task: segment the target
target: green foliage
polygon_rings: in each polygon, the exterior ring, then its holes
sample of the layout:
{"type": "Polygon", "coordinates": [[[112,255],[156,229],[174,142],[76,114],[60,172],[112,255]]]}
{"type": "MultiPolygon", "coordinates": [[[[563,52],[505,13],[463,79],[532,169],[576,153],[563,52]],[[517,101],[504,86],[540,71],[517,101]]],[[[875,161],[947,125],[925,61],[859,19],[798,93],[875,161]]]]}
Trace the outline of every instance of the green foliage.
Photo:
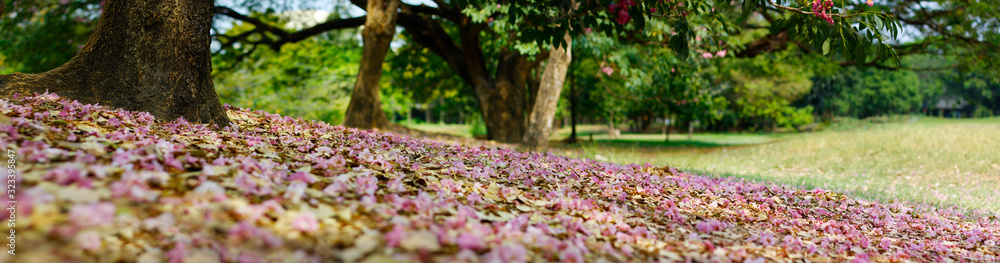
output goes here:
{"type": "MultiPolygon", "coordinates": [[[[813,14],[822,10],[814,10],[813,1],[793,1],[788,7],[793,9],[787,9],[792,15],[777,19],[770,25],[770,33],[776,33],[786,31],[795,39],[811,44],[814,49],[821,50],[823,55],[832,54],[839,55],[848,60],[859,64],[863,64],[873,57],[883,60],[891,60],[895,64],[899,64],[899,58],[892,44],[899,34],[902,25],[895,16],[887,12],[892,7],[883,5],[868,7],[859,2],[831,1],[833,7],[825,12],[833,14],[828,20],[824,21],[823,16],[813,14]],[[832,47],[837,47],[836,51],[831,51],[832,47]]],[[[743,1],[744,12],[766,6],[763,1],[743,1]]]]}
{"type": "Polygon", "coordinates": [[[813,122],[812,107],[796,108],[790,104],[809,92],[813,84],[810,78],[818,70],[823,71],[821,64],[825,62],[824,58],[800,55],[794,48],[785,51],[763,55],[751,58],[738,58],[722,61],[714,69],[724,96],[729,102],[724,119],[716,128],[722,130],[741,128],[770,131],[777,127],[794,128],[813,122]]]}
{"type": "MultiPolygon", "coordinates": [[[[243,50],[235,49],[225,50],[213,57],[214,70],[213,75],[220,101],[236,106],[263,110],[280,114],[333,123],[341,123],[349,100],[349,94],[355,81],[361,57],[359,43],[355,36],[356,30],[333,31],[320,37],[311,38],[297,43],[285,44],[280,53],[269,49],[255,49],[241,61],[236,60],[243,50]]],[[[242,24],[235,24],[227,34],[236,34],[250,27],[242,24]]]]}
{"type": "Polygon", "coordinates": [[[1000,114],[1000,82],[994,81],[987,75],[977,71],[968,72],[963,69],[958,69],[954,71],[941,73],[944,79],[943,84],[946,94],[957,96],[962,98],[974,107],[973,116],[990,116],[994,114],[1000,114]]]}
{"type": "Polygon", "coordinates": [[[55,1],[33,0],[23,0],[19,1],[4,1],[2,10],[6,10],[10,13],[0,13],[0,48],[0,75],[14,72],[39,73],[55,68],[70,60],[85,45],[101,11],[100,0],[78,0],[68,1],[64,4],[55,1]]]}
{"type": "Polygon", "coordinates": [[[941,87],[927,82],[921,82],[919,77],[914,71],[890,71],[871,68],[861,69],[851,67],[842,69],[838,74],[814,77],[815,84],[810,94],[803,98],[804,103],[815,107],[825,116],[847,116],[857,118],[865,118],[879,115],[902,114],[915,112],[926,102],[941,93],[941,87]]]}
{"type": "Polygon", "coordinates": [[[486,125],[480,113],[475,113],[471,119],[471,126],[470,133],[474,139],[475,138],[485,136],[487,135],[486,125]]]}
{"type": "MultiPolygon", "coordinates": [[[[402,108],[408,110],[416,103],[435,106],[430,110],[438,112],[443,111],[452,114],[445,117],[461,112],[461,114],[478,112],[479,108],[472,90],[468,88],[467,84],[456,74],[452,70],[444,60],[433,54],[430,50],[409,41],[410,35],[404,31],[398,37],[402,43],[395,53],[390,55],[386,62],[387,71],[385,76],[389,85],[381,90],[384,97],[400,99],[402,108]]],[[[384,109],[387,102],[383,100],[384,109]]],[[[406,114],[400,110],[399,114],[406,114]]]]}

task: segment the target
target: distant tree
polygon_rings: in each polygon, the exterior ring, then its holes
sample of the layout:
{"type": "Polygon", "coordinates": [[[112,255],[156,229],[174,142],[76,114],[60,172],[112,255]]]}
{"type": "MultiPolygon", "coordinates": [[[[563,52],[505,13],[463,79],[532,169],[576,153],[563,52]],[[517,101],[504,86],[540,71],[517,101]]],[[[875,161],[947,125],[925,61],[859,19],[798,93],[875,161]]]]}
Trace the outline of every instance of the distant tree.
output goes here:
{"type": "Polygon", "coordinates": [[[873,116],[893,114],[902,114],[916,112],[927,102],[941,94],[941,87],[921,82],[917,74],[908,70],[900,70],[896,71],[872,68],[857,68],[850,67],[839,70],[836,74],[813,77],[814,84],[811,92],[803,97],[800,104],[812,106],[821,114],[829,117],[836,116],[843,116],[859,118],[865,118],[873,116]]]}

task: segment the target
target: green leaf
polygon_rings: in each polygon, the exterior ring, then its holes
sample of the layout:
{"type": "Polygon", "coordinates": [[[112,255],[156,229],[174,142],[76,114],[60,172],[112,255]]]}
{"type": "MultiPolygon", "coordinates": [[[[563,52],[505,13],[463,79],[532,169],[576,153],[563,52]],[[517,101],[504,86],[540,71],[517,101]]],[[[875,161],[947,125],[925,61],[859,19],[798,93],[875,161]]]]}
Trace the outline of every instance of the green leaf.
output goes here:
{"type": "Polygon", "coordinates": [[[674,26],[674,30],[678,33],[671,37],[669,41],[669,45],[671,49],[675,51],[679,58],[686,60],[690,52],[688,44],[688,35],[690,30],[686,20],[681,19],[676,22],[674,26]]]}
{"type": "Polygon", "coordinates": [[[831,40],[828,38],[823,42],[822,49],[823,55],[828,55],[830,51],[830,44],[831,40]]]}

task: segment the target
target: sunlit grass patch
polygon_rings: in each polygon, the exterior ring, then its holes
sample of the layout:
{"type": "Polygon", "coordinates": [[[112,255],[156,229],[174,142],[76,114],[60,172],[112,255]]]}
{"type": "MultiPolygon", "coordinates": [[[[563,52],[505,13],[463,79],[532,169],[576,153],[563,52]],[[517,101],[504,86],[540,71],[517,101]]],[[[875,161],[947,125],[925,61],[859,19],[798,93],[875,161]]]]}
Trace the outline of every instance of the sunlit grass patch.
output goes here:
{"type": "Polygon", "coordinates": [[[403,123],[403,125],[413,129],[436,133],[441,133],[468,138],[472,138],[471,132],[470,132],[472,128],[471,125],[465,124],[450,124],[428,123],[415,123],[409,124],[403,123]]]}
{"type": "Polygon", "coordinates": [[[879,200],[899,199],[972,209],[983,209],[997,214],[1000,210],[1000,118],[956,120],[923,117],[918,123],[877,125],[850,131],[835,131],[785,136],[775,142],[742,147],[692,148],[671,148],[653,149],[635,146],[617,147],[610,145],[583,146],[581,151],[564,151],[563,154],[592,157],[600,155],[610,161],[624,163],[650,163],[675,167],[708,175],[739,177],[771,181],[804,187],[817,187],[850,193],[863,197],[879,200]]]}

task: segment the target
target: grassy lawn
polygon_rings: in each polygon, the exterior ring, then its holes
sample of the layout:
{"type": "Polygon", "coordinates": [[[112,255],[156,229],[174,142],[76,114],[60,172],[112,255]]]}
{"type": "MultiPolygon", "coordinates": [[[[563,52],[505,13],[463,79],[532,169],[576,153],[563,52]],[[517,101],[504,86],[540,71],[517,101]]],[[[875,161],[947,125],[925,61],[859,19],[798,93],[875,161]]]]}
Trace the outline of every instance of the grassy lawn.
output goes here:
{"type": "Polygon", "coordinates": [[[465,124],[449,124],[427,123],[411,123],[413,124],[400,123],[403,125],[410,128],[424,131],[438,133],[442,133],[462,137],[468,138],[472,138],[470,131],[472,126],[465,124]]]}
{"type": "MultiPolygon", "coordinates": [[[[903,123],[863,125],[851,130],[796,134],[698,133],[688,139],[688,134],[671,134],[669,142],[664,142],[663,134],[624,134],[616,139],[608,139],[605,125],[578,125],[578,136],[583,142],[575,144],[557,142],[569,136],[569,129],[559,129],[553,139],[553,152],[566,156],[591,158],[621,163],[648,163],[674,167],[704,175],[738,177],[802,187],[830,189],[870,199],[886,201],[896,199],[984,210],[1000,214],[1000,118],[968,119],[947,119],[932,117],[923,117],[903,123]]],[[[415,124],[412,128],[469,137],[469,126],[453,124],[415,124]]]]}
{"type": "Polygon", "coordinates": [[[556,146],[558,154],[603,159],[623,163],[650,163],[675,167],[701,174],[717,176],[731,176],[811,188],[816,187],[850,193],[857,196],[884,201],[895,199],[924,202],[932,204],[985,210],[1000,214],[1000,118],[961,120],[933,118],[922,118],[913,123],[872,125],[854,130],[782,135],[732,134],[697,134],[689,141],[686,135],[672,135],[670,143],[663,143],[663,135],[625,135],[622,140],[609,141],[595,135],[596,142],[556,146]]]}

